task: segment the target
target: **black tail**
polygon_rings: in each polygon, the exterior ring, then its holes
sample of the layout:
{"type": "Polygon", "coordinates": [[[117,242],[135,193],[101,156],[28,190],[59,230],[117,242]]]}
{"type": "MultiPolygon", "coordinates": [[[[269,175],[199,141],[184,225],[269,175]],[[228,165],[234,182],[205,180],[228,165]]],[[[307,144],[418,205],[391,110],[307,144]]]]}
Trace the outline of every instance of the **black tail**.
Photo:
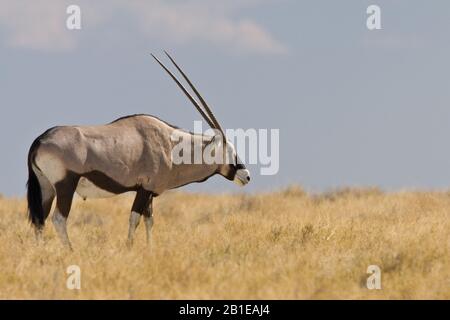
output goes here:
{"type": "Polygon", "coordinates": [[[28,157],[28,166],[29,176],[27,185],[27,189],[28,211],[29,219],[34,226],[38,228],[42,228],[45,224],[44,211],[42,203],[42,192],[40,183],[36,174],[33,169],[34,158],[40,143],[38,137],[33,143],[30,149],[28,157]]]}

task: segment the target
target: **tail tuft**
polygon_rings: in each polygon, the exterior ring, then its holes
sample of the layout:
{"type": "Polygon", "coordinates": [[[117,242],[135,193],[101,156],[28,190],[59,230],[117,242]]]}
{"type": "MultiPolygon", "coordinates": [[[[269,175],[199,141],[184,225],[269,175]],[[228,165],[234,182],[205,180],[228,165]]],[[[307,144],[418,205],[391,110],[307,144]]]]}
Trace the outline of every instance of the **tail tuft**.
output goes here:
{"type": "Polygon", "coordinates": [[[33,144],[30,149],[28,160],[28,166],[29,176],[27,184],[28,215],[31,223],[37,228],[41,228],[45,225],[44,210],[42,204],[42,192],[40,184],[37,176],[33,168],[34,156],[39,144],[38,139],[33,144]]]}

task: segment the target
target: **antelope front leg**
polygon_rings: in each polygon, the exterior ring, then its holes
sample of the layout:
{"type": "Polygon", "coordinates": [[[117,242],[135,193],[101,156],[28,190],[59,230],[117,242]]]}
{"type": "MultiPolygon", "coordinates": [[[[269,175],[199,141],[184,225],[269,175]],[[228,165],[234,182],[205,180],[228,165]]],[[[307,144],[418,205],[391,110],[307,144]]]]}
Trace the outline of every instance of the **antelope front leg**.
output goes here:
{"type": "MultiPolygon", "coordinates": [[[[138,189],[133,205],[129,221],[128,244],[129,247],[133,245],[134,236],[136,229],[139,224],[142,215],[146,214],[148,206],[151,201],[151,192],[147,191],[143,189],[138,189]]],[[[146,224],[147,226],[147,219],[146,224]]]]}
{"type": "Polygon", "coordinates": [[[129,222],[128,240],[127,241],[128,246],[131,247],[133,244],[134,239],[134,235],[138,225],[139,225],[141,217],[141,214],[140,214],[136,212],[132,211],[130,215],[129,222]]]}
{"type": "Polygon", "coordinates": [[[147,244],[151,251],[152,243],[152,235],[151,231],[154,223],[153,217],[153,213],[152,202],[153,198],[151,195],[146,209],[144,212],[144,220],[146,228],[146,232],[147,244]]]}

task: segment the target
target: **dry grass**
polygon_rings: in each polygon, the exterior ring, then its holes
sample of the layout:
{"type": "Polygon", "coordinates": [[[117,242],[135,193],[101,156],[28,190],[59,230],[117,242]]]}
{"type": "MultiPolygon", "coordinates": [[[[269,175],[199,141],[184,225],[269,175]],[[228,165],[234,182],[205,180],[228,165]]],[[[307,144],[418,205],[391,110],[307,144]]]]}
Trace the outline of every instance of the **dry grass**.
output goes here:
{"type": "Polygon", "coordinates": [[[376,189],[355,190],[349,189],[311,196],[294,186],[276,193],[249,195],[208,195],[177,193],[168,193],[155,200],[154,248],[151,254],[145,245],[144,226],[139,227],[135,247],[130,251],[125,246],[130,198],[126,196],[105,200],[76,201],[69,220],[69,232],[75,251],[69,253],[61,247],[51,224],[47,224],[44,245],[36,246],[33,233],[26,220],[26,205],[23,199],[0,198],[0,298],[91,299],[117,298],[134,299],[320,299],[426,298],[450,299],[450,194],[435,192],[426,193],[409,192],[386,194],[376,189]],[[73,264],[80,265],[82,273],[82,289],[73,291],[66,289],[66,267],[73,264]],[[367,267],[372,264],[379,265],[382,271],[382,290],[369,290],[365,287],[367,267]]]}

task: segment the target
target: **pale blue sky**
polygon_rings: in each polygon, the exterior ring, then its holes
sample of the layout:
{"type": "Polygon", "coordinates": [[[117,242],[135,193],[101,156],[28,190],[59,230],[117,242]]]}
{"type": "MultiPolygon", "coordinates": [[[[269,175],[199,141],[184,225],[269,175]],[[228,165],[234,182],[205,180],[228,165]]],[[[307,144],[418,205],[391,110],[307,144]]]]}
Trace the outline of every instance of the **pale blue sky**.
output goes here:
{"type": "MultiPolygon", "coordinates": [[[[296,182],[309,190],[318,191],[340,186],[371,185],[389,189],[410,188],[447,188],[450,184],[450,147],[450,1],[379,0],[315,1],[274,0],[186,1],[124,1],[0,0],[0,103],[2,111],[0,119],[0,194],[22,196],[25,192],[27,151],[34,138],[49,127],[67,124],[102,124],[129,113],[151,113],[185,129],[192,129],[193,121],[201,117],[149,56],[150,51],[161,55],[163,49],[168,49],[185,69],[213,107],[224,127],[235,128],[280,128],[280,174],[264,178],[257,175],[258,167],[252,166],[253,180],[247,191],[270,190],[296,182]],[[65,26],[67,4],[79,4],[82,11],[82,31],[68,31],[65,26]],[[366,9],[369,4],[378,4],[382,11],[382,30],[370,31],[366,28],[366,9]]],[[[207,191],[232,192],[244,190],[219,177],[187,189],[207,191]]]]}

